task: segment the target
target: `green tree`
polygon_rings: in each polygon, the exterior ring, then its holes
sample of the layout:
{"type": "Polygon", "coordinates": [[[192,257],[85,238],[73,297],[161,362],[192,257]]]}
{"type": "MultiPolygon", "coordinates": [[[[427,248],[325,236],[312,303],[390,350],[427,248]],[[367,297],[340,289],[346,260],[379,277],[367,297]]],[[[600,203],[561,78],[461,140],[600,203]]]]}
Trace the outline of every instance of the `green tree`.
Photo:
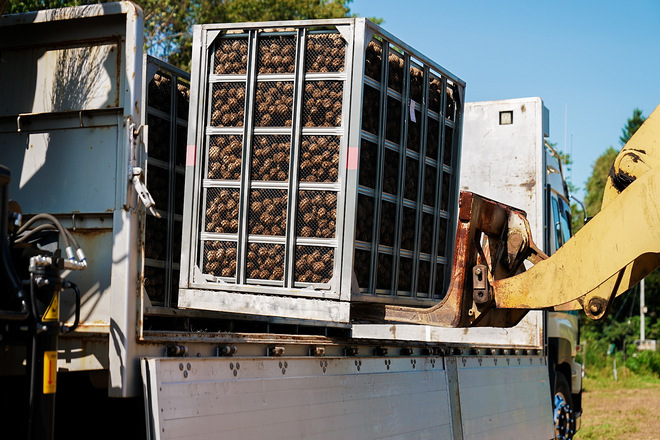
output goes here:
{"type": "Polygon", "coordinates": [[[620,138],[620,142],[623,147],[630,139],[643,123],[645,121],[646,117],[643,116],[642,111],[638,108],[633,109],[633,116],[627,120],[626,124],[622,130],[622,134],[623,134],[620,138]]]}
{"type": "Polygon", "coordinates": [[[594,164],[592,173],[586,183],[586,190],[587,194],[585,198],[585,206],[589,217],[596,215],[600,211],[606,182],[611,168],[618,153],[611,145],[602,155],[597,158],[594,164]]]}
{"type": "MultiPolygon", "coordinates": [[[[144,11],[145,46],[149,54],[165,60],[186,70],[190,70],[192,38],[192,28],[193,24],[289,20],[342,18],[351,16],[349,4],[352,0],[178,0],[134,0],[144,11]]],[[[0,8],[3,1],[8,3],[5,9],[5,13],[16,13],[78,5],[105,2],[104,0],[0,0],[0,8]]],[[[380,24],[381,19],[371,19],[380,24]]]]}

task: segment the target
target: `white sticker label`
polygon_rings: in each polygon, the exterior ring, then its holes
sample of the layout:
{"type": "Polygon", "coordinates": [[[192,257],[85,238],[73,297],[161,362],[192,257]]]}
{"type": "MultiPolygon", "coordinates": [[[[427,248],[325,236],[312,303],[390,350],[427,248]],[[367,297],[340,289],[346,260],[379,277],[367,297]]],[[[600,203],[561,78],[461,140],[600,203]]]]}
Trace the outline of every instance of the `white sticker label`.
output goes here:
{"type": "Polygon", "coordinates": [[[410,119],[411,121],[416,123],[415,109],[416,105],[415,101],[412,98],[410,101],[410,119]]]}

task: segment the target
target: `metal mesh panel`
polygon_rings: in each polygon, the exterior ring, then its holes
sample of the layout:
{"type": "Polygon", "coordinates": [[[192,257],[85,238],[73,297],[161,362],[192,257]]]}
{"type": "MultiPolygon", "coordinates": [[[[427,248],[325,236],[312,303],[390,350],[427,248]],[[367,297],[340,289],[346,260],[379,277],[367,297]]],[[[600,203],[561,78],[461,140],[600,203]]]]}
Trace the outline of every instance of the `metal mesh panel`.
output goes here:
{"type": "Polygon", "coordinates": [[[268,136],[254,136],[251,175],[251,179],[255,181],[288,181],[291,141],[291,137],[286,135],[270,135],[268,136]]]}
{"type": "Polygon", "coordinates": [[[358,198],[357,216],[356,227],[356,240],[372,243],[372,233],[374,217],[374,198],[359,193],[358,198]]]}
{"type": "Polygon", "coordinates": [[[169,179],[169,171],[152,164],[149,168],[147,175],[147,185],[154,201],[156,209],[163,210],[168,210],[169,179]]]}
{"type": "Polygon", "coordinates": [[[434,298],[439,299],[444,297],[446,293],[444,280],[445,276],[444,277],[445,265],[437,264],[436,271],[435,279],[434,298]]]}
{"type": "Polygon", "coordinates": [[[413,261],[411,258],[401,257],[399,263],[398,294],[401,295],[410,296],[413,289],[412,288],[413,261]]]}
{"type": "Polygon", "coordinates": [[[165,285],[165,279],[166,273],[165,269],[147,266],[144,267],[143,281],[143,285],[150,300],[155,303],[164,303],[165,285]]]}
{"type": "Polygon", "coordinates": [[[379,253],[377,263],[377,278],[376,283],[377,289],[381,289],[390,290],[392,282],[392,276],[393,256],[388,254],[379,253]]]}
{"type": "Polygon", "coordinates": [[[382,200],[382,205],[380,231],[380,244],[387,246],[394,246],[394,238],[396,222],[396,204],[382,200]]]}
{"type": "Polygon", "coordinates": [[[383,181],[383,192],[385,192],[394,195],[398,194],[399,171],[400,153],[386,148],[385,150],[383,181]]]}
{"type": "Polygon", "coordinates": [[[148,88],[148,106],[164,112],[169,113],[171,108],[171,95],[172,81],[170,76],[159,70],[149,83],[148,88]]]}
{"type": "Polygon", "coordinates": [[[380,93],[377,89],[365,84],[363,94],[362,121],[362,130],[375,134],[378,134],[380,101],[380,93]]]}
{"type": "Polygon", "coordinates": [[[203,258],[203,273],[229,278],[236,278],[236,267],[237,247],[235,242],[219,241],[204,241],[203,258]]]}
{"type": "Polygon", "coordinates": [[[303,107],[302,122],[305,127],[340,127],[342,119],[343,81],[309,81],[305,83],[305,91],[303,99],[303,107]]]}
{"type": "Polygon", "coordinates": [[[323,191],[300,191],[298,199],[297,224],[297,235],[303,237],[328,238],[334,238],[336,230],[337,204],[337,194],[333,192],[323,191]]]}
{"type": "MultiPolygon", "coordinates": [[[[176,130],[176,141],[175,164],[177,166],[185,166],[186,157],[187,149],[187,127],[179,125],[177,125],[176,130]]],[[[149,134],[151,135],[151,128],[150,126],[149,134]]]]}
{"type": "Polygon", "coordinates": [[[446,118],[451,121],[455,121],[457,107],[458,91],[457,86],[449,81],[446,89],[447,93],[446,106],[446,118]]]}
{"type": "Polygon", "coordinates": [[[306,72],[340,72],[344,71],[346,42],[340,34],[336,33],[328,33],[326,34],[311,34],[308,36],[306,50],[306,72]]]}
{"type": "Polygon", "coordinates": [[[250,195],[250,200],[248,224],[248,228],[249,234],[264,235],[284,236],[286,229],[287,203],[287,191],[276,189],[252,189],[250,195]]]}
{"type": "Polygon", "coordinates": [[[181,254],[182,229],[182,222],[178,221],[173,221],[172,244],[172,259],[174,264],[180,264],[181,254]]]}
{"type": "Polygon", "coordinates": [[[338,181],[339,165],[340,137],[336,136],[303,136],[300,151],[300,180],[308,182],[322,182],[333,183],[338,181]]]}
{"type": "Polygon", "coordinates": [[[430,158],[434,160],[437,160],[439,141],[439,122],[431,117],[427,117],[427,130],[426,149],[425,156],[430,158]]]}
{"type": "Polygon", "coordinates": [[[389,54],[388,60],[389,64],[388,87],[400,93],[403,91],[404,69],[404,61],[401,55],[395,51],[391,47],[389,54]]]}
{"type": "Polygon", "coordinates": [[[382,63],[382,46],[381,42],[374,40],[369,42],[366,50],[365,59],[365,75],[379,82],[381,81],[382,63]]]}
{"type": "Polygon", "coordinates": [[[386,139],[397,144],[401,143],[401,129],[402,125],[401,118],[401,101],[392,97],[387,97],[387,108],[386,131],[386,139]]]}
{"type": "Polygon", "coordinates": [[[404,206],[403,210],[403,214],[401,240],[401,248],[412,251],[414,247],[416,213],[415,209],[404,206]]]}
{"type": "Polygon", "coordinates": [[[428,206],[434,207],[435,205],[436,190],[437,190],[436,184],[437,176],[436,177],[437,169],[430,165],[425,165],[424,193],[423,203],[428,206]]]}
{"type": "Polygon", "coordinates": [[[415,108],[413,111],[415,115],[415,123],[411,118],[408,124],[407,133],[407,148],[416,152],[420,152],[421,132],[421,125],[422,121],[421,116],[421,112],[415,108]]]}
{"type": "Polygon", "coordinates": [[[227,38],[219,42],[216,47],[213,72],[220,75],[225,74],[245,74],[247,70],[248,52],[248,43],[247,38],[236,39],[234,38],[227,38]]]}
{"type": "Polygon", "coordinates": [[[205,230],[208,232],[223,233],[238,233],[238,223],[240,192],[238,189],[230,188],[209,188],[207,191],[206,220],[205,230]]]}
{"type": "Polygon", "coordinates": [[[447,212],[449,205],[449,200],[451,181],[451,175],[446,172],[442,172],[442,187],[440,209],[447,212]]]}
{"type": "Polygon", "coordinates": [[[404,196],[405,198],[413,201],[417,201],[417,192],[419,173],[419,161],[411,157],[406,157],[406,166],[405,179],[404,196]]]}
{"type": "Polygon", "coordinates": [[[286,82],[278,81],[276,82],[258,82],[255,97],[255,125],[262,127],[290,127],[292,123],[293,95],[294,87],[293,82],[286,82]]]}
{"type": "Polygon", "coordinates": [[[179,280],[180,282],[180,271],[178,270],[173,270],[172,272],[171,285],[171,304],[178,304],[179,280]]]}
{"type": "Polygon", "coordinates": [[[245,83],[214,83],[212,89],[213,96],[212,101],[211,126],[228,127],[244,126],[245,83]]]}
{"type": "Polygon", "coordinates": [[[440,79],[433,77],[432,76],[429,85],[429,110],[430,110],[436,113],[440,113],[440,108],[442,92],[442,83],[440,79]]]}
{"type": "Polygon", "coordinates": [[[150,114],[147,117],[147,122],[149,126],[148,138],[149,146],[149,157],[157,159],[165,162],[169,160],[170,142],[170,130],[169,121],[150,114]]]}
{"type": "Polygon", "coordinates": [[[368,289],[370,281],[370,264],[371,252],[359,249],[355,249],[354,271],[358,282],[358,286],[361,288],[368,289]]]}
{"type": "Polygon", "coordinates": [[[234,180],[240,180],[241,176],[242,140],[243,137],[239,135],[215,135],[210,136],[208,158],[209,161],[207,178],[211,179],[234,180]]]}
{"type": "Polygon", "coordinates": [[[185,192],[185,175],[178,172],[175,176],[175,192],[174,209],[174,213],[177,214],[182,215],[183,211],[185,192]]]}
{"type": "Polygon", "coordinates": [[[377,166],[378,162],[377,145],[365,139],[362,139],[360,151],[359,174],[359,185],[374,189],[376,188],[377,166]]]}
{"type": "Polygon", "coordinates": [[[421,260],[419,263],[419,271],[417,291],[417,297],[424,298],[428,298],[430,291],[430,279],[431,265],[430,261],[421,260]]]}
{"type": "Polygon", "coordinates": [[[328,283],[332,277],[334,267],[334,248],[321,247],[317,246],[296,246],[296,258],[294,274],[294,278],[295,282],[306,283],[328,283]]]}
{"type": "Polygon", "coordinates": [[[284,278],[284,253],[285,255],[284,245],[280,244],[264,243],[249,243],[248,248],[246,266],[248,278],[258,280],[273,280],[282,281],[284,278]]]}
{"type": "Polygon", "coordinates": [[[424,77],[423,70],[418,66],[414,64],[410,64],[410,98],[414,100],[420,104],[423,98],[424,82],[424,77]]]}
{"type": "Polygon", "coordinates": [[[430,254],[432,251],[433,232],[433,214],[423,213],[422,217],[421,240],[420,247],[420,251],[423,253],[430,254]]]}
{"type": "Polygon", "coordinates": [[[445,139],[443,157],[443,163],[448,166],[452,166],[452,150],[454,135],[454,129],[450,127],[445,127],[445,139]]]}
{"type": "Polygon", "coordinates": [[[190,87],[189,83],[181,81],[180,77],[177,81],[177,109],[176,114],[177,118],[188,120],[189,111],[190,91],[190,87]]]}
{"type": "Polygon", "coordinates": [[[167,255],[166,254],[168,237],[167,224],[167,219],[154,217],[149,214],[146,218],[145,239],[144,250],[146,258],[164,261],[167,255]]]}
{"type": "Polygon", "coordinates": [[[447,248],[446,250],[448,221],[444,218],[440,218],[440,221],[438,229],[438,256],[447,256],[447,248]]]}
{"type": "Polygon", "coordinates": [[[258,74],[275,74],[294,73],[295,68],[296,46],[296,41],[295,36],[291,35],[285,36],[266,36],[262,33],[259,42],[258,65],[258,74]]]}

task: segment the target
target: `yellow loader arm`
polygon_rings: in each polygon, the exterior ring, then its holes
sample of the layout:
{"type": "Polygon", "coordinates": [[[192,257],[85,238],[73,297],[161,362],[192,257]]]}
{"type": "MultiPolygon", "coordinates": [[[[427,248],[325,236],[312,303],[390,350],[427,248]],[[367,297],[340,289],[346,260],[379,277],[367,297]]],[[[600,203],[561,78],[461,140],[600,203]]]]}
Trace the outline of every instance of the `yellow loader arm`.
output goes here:
{"type": "Polygon", "coordinates": [[[608,177],[601,211],[570,240],[551,257],[537,264],[529,270],[517,276],[496,281],[492,285],[497,308],[552,308],[559,310],[583,308],[586,314],[593,319],[600,319],[607,314],[614,298],[629,289],[660,265],[660,105],[649,117],[620,152],[617,157],[608,177]]]}
{"type": "Polygon", "coordinates": [[[468,192],[462,192],[459,199],[459,217],[450,288],[442,302],[428,309],[409,307],[357,304],[352,306],[352,314],[356,319],[412,323],[448,327],[492,326],[499,327],[513,326],[531,309],[559,310],[583,309],[592,319],[601,319],[608,313],[614,298],[633,286],[660,265],[660,105],[648,118],[618,155],[608,178],[602,210],[549,259],[535,246],[524,212],[468,192]],[[535,265],[525,271],[523,264],[525,258],[535,265]]]}

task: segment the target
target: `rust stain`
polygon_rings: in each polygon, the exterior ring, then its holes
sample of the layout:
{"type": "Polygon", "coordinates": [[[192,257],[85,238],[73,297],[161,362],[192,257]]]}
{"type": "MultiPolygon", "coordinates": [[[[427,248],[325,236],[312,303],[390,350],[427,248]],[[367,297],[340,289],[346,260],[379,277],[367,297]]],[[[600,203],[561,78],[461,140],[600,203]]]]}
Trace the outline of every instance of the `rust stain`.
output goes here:
{"type": "Polygon", "coordinates": [[[526,107],[524,103],[521,107],[521,112],[524,113],[526,112],[526,107]]]}
{"type": "Polygon", "coordinates": [[[532,179],[528,181],[520,184],[519,186],[524,188],[528,190],[528,191],[532,191],[536,186],[536,180],[534,179],[532,179]]]}

